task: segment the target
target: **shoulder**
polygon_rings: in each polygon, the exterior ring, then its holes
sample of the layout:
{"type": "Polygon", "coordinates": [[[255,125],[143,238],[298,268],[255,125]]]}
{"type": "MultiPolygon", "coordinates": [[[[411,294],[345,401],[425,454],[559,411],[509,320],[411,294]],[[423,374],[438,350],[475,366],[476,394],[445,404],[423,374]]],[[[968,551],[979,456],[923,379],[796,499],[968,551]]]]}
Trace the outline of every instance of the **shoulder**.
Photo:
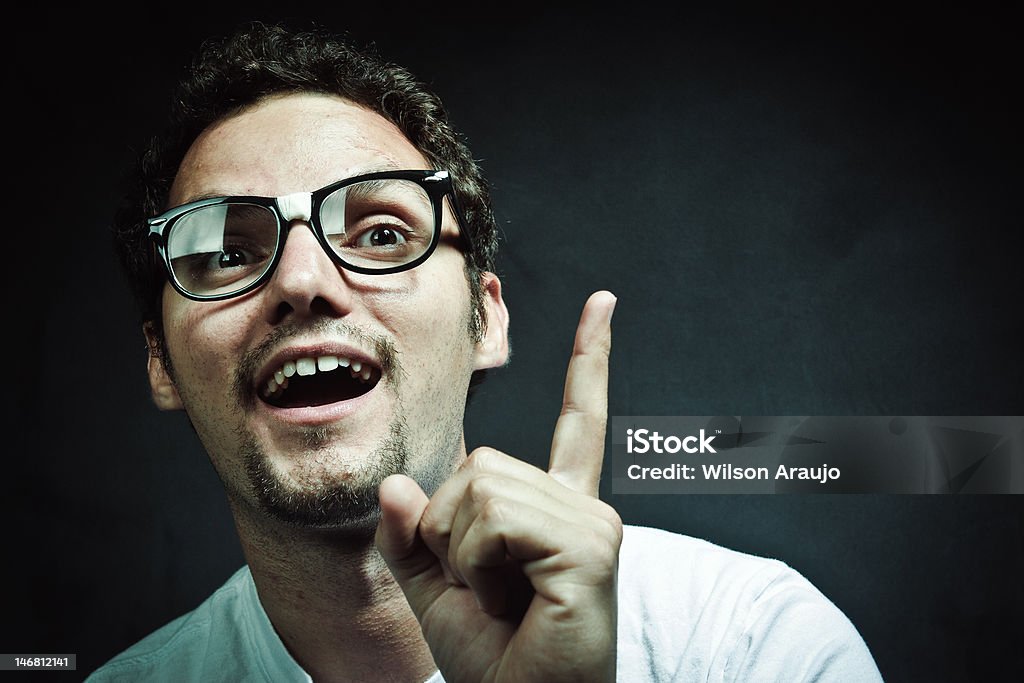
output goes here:
{"type": "Polygon", "coordinates": [[[773,576],[793,571],[781,561],[750,555],[716,545],[707,541],[655,528],[628,525],[624,527],[620,559],[620,578],[624,574],[628,582],[631,574],[643,575],[644,579],[642,586],[649,586],[649,581],[670,582],[678,588],[680,582],[685,582],[688,588],[702,593],[722,585],[724,578],[735,588],[737,582],[750,582],[769,581],[773,576]]]}
{"type": "Polygon", "coordinates": [[[820,680],[875,681],[881,680],[867,647],[846,616],[804,577],[781,561],[741,553],[701,540],[657,529],[629,526],[625,527],[619,567],[619,621],[620,667],[629,667],[631,658],[652,675],[649,680],[820,680]]]}
{"type": "Polygon", "coordinates": [[[194,610],[165,625],[111,659],[87,679],[88,683],[130,681],[201,680],[201,674],[212,665],[221,666],[224,662],[214,663],[227,658],[237,660],[239,641],[246,637],[241,631],[245,622],[235,617],[245,609],[246,592],[252,580],[247,567],[243,567],[194,610]]]}

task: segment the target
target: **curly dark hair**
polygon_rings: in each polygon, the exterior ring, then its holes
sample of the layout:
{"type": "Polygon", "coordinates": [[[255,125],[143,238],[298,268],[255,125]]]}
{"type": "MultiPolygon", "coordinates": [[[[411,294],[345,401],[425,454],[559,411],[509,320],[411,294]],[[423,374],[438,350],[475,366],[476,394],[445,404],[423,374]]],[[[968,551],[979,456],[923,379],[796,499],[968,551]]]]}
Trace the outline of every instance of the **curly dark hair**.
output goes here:
{"type": "Polygon", "coordinates": [[[161,264],[155,260],[145,220],[166,210],[169,191],[184,155],[201,132],[210,125],[270,96],[307,92],[336,95],[367,108],[395,124],[435,169],[449,170],[473,245],[472,253],[466,254],[466,273],[475,308],[470,331],[478,339],[483,330],[481,271],[493,271],[498,238],[486,181],[460,135],[448,124],[448,116],[439,98],[404,68],[385,61],[368,48],[360,48],[318,29],[294,31],[282,26],[254,22],[243,25],[232,35],[204,42],[174,94],[166,127],[139,155],[123,202],[115,216],[113,227],[114,244],[136,297],[143,323],[152,327],[158,347],[151,350],[167,361],[162,324],[161,294],[167,278],[161,264]]]}

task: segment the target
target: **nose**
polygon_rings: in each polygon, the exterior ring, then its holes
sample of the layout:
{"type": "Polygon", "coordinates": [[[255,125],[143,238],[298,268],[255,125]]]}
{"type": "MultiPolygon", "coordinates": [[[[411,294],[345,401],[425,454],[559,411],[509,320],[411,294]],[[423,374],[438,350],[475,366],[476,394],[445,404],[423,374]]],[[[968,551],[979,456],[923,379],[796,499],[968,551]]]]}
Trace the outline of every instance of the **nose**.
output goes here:
{"type": "Polygon", "coordinates": [[[317,317],[339,318],[352,311],[353,295],[344,271],[333,262],[320,244],[308,223],[300,220],[293,220],[287,228],[280,258],[274,273],[266,286],[267,309],[268,321],[272,324],[279,324],[289,318],[302,319],[317,317]]]}

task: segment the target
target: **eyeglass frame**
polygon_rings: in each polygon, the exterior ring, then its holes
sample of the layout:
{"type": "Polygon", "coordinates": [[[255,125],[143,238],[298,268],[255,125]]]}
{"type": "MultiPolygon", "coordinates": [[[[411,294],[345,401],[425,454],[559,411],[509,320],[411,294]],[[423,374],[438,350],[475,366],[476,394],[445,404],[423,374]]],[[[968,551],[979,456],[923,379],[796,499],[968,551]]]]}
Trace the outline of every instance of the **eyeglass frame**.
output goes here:
{"type": "MultiPolygon", "coordinates": [[[[411,270],[426,261],[436,249],[442,232],[444,198],[448,196],[459,228],[460,245],[465,254],[473,253],[473,242],[458,202],[451,176],[447,170],[389,170],[358,175],[340,180],[308,193],[310,197],[310,216],[306,222],[322,248],[337,265],[353,272],[372,275],[384,275],[411,270]],[[326,198],[344,187],[371,180],[404,180],[414,182],[425,191],[431,202],[434,218],[434,230],[429,244],[421,255],[401,265],[378,269],[367,268],[349,263],[330,247],[320,219],[320,211],[326,198]]],[[[147,219],[149,230],[148,237],[154,244],[172,287],[185,298],[197,301],[220,301],[244,295],[260,287],[270,279],[280,262],[290,228],[285,228],[294,220],[284,216],[277,201],[288,197],[274,197],[234,195],[201,199],[174,207],[157,216],[147,219]],[[253,281],[238,290],[219,294],[201,295],[188,291],[176,278],[167,246],[170,232],[178,220],[198,209],[229,203],[241,203],[261,206],[270,210],[277,220],[277,245],[271,262],[263,273],[253,281]]]]}

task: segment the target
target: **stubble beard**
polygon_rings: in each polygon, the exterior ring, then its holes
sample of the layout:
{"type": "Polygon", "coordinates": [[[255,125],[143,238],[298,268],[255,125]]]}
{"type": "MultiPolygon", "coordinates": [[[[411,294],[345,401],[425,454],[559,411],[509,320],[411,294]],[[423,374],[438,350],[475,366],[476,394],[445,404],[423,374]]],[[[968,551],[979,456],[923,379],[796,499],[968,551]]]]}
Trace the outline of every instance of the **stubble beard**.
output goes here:
{"type": "Polygon", "coordinates": [[[378,491],[381,483],[391,474],[406,474],[409,457],[409,433],[403,418],[396,418],[384,440],[365,460],[368,464],[360,471],[347,474],[334,473],[329,466],[332,455],[329,449],[334,430],[330,427],[306,429],[303,435],[309,467],[296,482],[288,482],[275,470],[270,458],[251,433],[240,434],[240,451],[252,490],[261,509],[277,520],[293,526],[316,529],[334,529],[372,527],[379,513],[378,491]]]}

